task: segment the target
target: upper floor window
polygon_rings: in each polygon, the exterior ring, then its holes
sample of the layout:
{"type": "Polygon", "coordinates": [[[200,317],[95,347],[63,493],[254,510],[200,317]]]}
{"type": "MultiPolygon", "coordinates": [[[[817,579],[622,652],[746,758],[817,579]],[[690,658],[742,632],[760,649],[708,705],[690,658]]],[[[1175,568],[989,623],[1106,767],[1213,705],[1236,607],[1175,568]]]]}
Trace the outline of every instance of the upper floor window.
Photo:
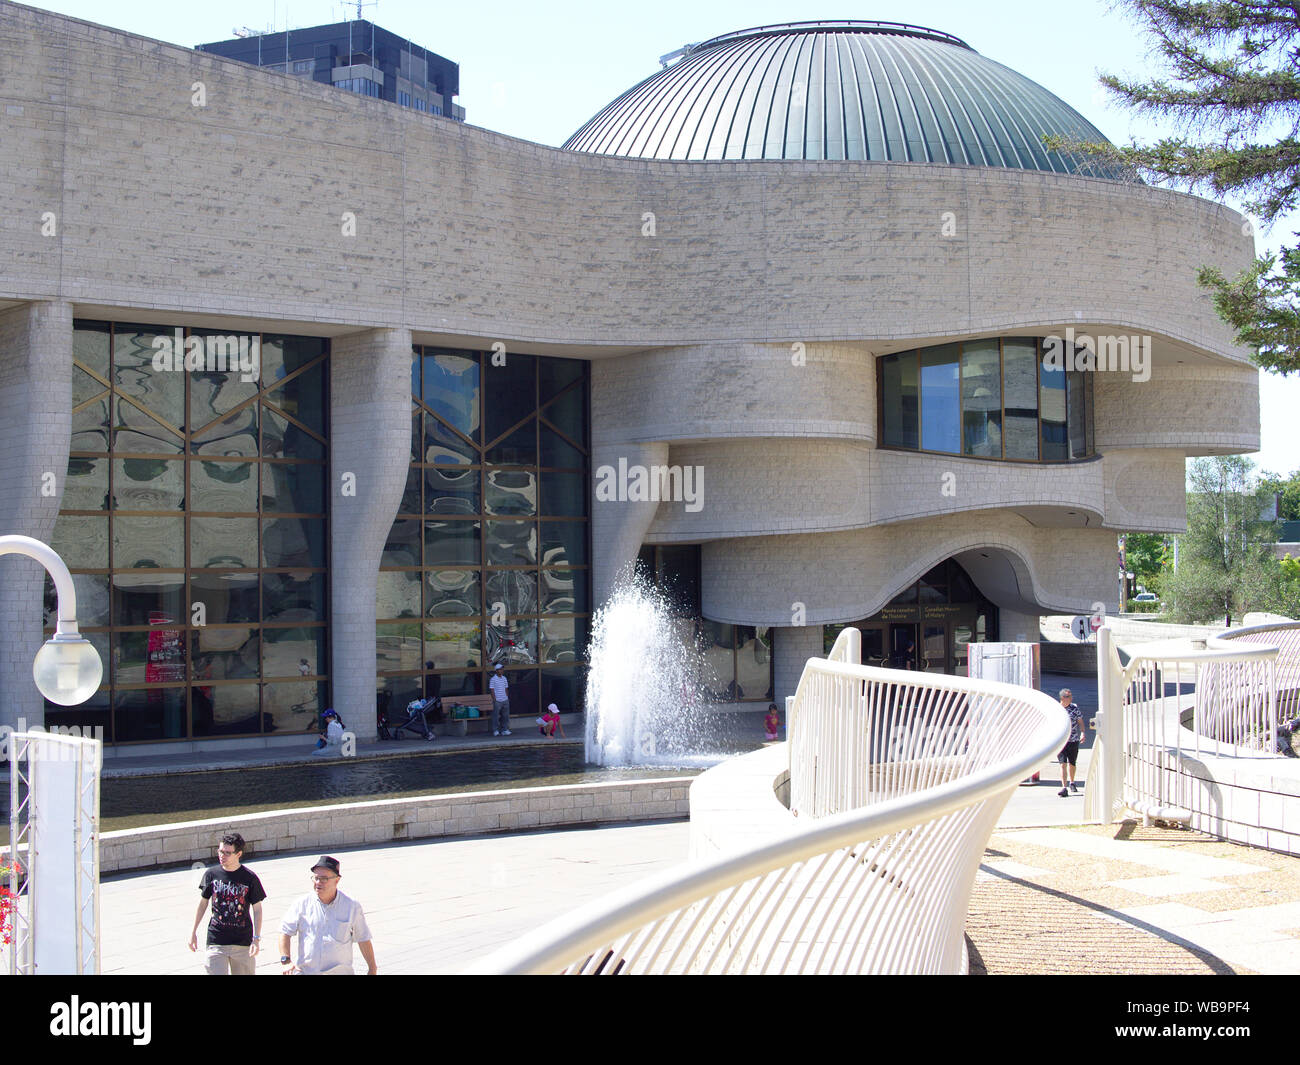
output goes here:
{"type": "Polygon", "coordinates": [[[883,446],[983,458],[1064,463],[1093,455],[1093,388],[1091,374],[1081,370],[1062,370],[1051,360],[1045,361],[1042,337],[1003,337],[954,343],[901,352],[877,359],[880,439],[883,446]]]}

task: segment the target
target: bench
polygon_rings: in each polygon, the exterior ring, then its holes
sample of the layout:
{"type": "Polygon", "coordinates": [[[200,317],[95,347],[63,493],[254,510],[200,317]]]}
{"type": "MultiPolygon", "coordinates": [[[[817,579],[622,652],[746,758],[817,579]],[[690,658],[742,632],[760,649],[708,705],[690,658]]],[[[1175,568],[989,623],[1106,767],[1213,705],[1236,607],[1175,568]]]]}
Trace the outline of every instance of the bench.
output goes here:
{"type": "Polygon", "coordinates": [[[455,695],[442,697],[444,722],[440,727],[449,735],[465,735],[471,732],[489,732],[492,727],[492,719],[493,697],[489,694],[483,695],[455,695]],[[454,717],[453,709],[455,705],[476,707],[481,715],[477,718],[459,719],[454,717]]]}

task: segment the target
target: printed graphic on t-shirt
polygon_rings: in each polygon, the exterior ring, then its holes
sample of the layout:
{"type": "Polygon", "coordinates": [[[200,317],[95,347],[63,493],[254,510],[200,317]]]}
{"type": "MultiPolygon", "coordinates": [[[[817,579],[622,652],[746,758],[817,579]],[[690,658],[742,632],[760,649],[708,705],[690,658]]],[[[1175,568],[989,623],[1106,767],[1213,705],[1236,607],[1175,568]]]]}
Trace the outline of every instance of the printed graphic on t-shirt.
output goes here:
{"type": "Polygon", "coordinates": [[[226,881],[213,881],[212,886],[213,892],[211,902],[212,922],[220,928],[241,928],[248,924],[248,919],[246,902],[250,889],[249,885],[226,881]]]}

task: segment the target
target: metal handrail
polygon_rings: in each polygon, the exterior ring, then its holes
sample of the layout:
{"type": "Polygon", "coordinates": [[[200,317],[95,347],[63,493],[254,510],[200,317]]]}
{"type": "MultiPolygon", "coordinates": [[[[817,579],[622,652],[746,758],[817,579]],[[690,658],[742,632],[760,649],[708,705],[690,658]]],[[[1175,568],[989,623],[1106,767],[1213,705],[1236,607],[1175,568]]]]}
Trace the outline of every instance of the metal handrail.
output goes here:
{"type": "Polygon", "coordinates": [[[946,747],[929,757],[917,746],[891,762],[887,747],[857,746],[855,754],[881,758],[845,764],[856,774],[884,770],[896,787],[892,795],[877,794],[870,805],[817,818],[791,818],[789,834],[747,851],[663,873],[549,923],[479,963],[473,972],[618,974],[680,972],[961,972],[967,964],[963,935],[967,904],[984,847],[1009,794],[1066,737],[1068,723],[1055,700],[1024,688],[919,674],[812,658],[806,666],[790,728],[818,730],[818,719],[837,709],[819,705],[819,686],[808,682],[810,674],[872,694],[909,689],[921,694],[940,689],[965,692],[970,722],[963,751],[946,747]],[[996,746],[998,717],[1010,739],[997,757],[986,756],[996,746]]]}
{"type": "Polygon", "coordinates": [[[1278,645],[1256,643],[1252,637],[1293,627],[1270,624],[1208,638],[1203,650],[1181,640],[1137,647],[1126,665],[1121,663],[1109,625],[1098,633],[1099,714],[1086,814],[1110,824],[1126,807],[1139,812],[1148,824],[1152,819],[1191,821],[1190,779],[1175,769],[1184,750],[1201,755],[1202,740],[1213,741],[1215,754],[1272,755],[1276,753],[1278,645]],[[1187,741],[1181,719],[1189,708],[1192,712],[1191,740],[1187,741]],[[1246,636],[1246,648],[1231,641],[1246,636]]]}

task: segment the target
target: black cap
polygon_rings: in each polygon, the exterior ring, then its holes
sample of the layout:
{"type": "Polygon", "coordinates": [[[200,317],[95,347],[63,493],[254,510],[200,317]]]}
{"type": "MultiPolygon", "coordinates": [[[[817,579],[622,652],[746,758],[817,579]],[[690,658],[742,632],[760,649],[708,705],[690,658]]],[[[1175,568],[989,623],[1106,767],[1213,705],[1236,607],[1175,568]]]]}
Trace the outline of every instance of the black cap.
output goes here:
{"type": "Polygon", "coordinates": [[[338,860],[329,856],[323,856],[310,868],[314,871],[320,868],[326,868],[336,875],[340,875],[340,868],[338,860]]]}

